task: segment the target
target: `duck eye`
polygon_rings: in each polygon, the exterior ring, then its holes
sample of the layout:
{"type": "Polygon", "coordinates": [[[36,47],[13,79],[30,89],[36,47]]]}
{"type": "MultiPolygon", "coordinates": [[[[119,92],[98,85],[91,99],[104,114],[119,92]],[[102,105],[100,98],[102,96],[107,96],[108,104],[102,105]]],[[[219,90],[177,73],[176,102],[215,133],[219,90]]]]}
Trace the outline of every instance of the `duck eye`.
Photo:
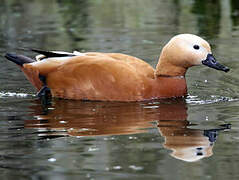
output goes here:
{"type": "Polygon", "coordinates": [[[194,45],[193,48],[197,50],[200,49],[199,45],[194,45]]]}

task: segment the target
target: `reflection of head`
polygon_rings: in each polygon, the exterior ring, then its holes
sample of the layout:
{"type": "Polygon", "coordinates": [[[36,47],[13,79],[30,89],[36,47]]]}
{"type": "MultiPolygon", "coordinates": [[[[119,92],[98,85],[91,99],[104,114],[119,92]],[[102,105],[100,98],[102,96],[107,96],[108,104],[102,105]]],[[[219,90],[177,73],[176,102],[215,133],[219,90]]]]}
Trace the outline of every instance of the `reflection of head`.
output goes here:
{"type": "Polygon", "coordinates": [[[192,162],[197,161],[203,158],[211,156],[213,154],[212,150],[213,146],[213,144],[209,142],[207,137],[203,136],[197,137],[192,137],[188,136],[190,137],[181,138],[177,138],[177,137],[173,139],[173,137],[167,139],[164,145],[164,147],[165,147],[172,150],[171,156],[175,157],[174,158],[189,162],[192,162]]]}
{"type": "Polygon", "coordinates": [[[164,122],[162,127],[159,122],[159,131],[161,134],[165,139],[164,147],[168,149],[172,150],[171,156],[175,157],[174,158],[189,162],[193,162],[212,155],[213,154],[212,150],[213,146],[213,143],[209,141],[208,137],[204,136],[204,131],[200,130],[192,129],[187,128],[183,122],[181,120],[181,123],[175,123],[178,125],[173,127],[172,128],[173,122],[167,121],[169,125],[166,125],[164,122]]]}
{"type": "Polygon", "coordinates": [[[194,162],[206,157],[210,157],[213,153],[212,148],[213,150],[213,145],[217,138],[218,134],[219,131],[231,129],[231,124],[227,124],[219,125],[222,127],[215,129],[203,130],[191,129],[187,128],[188,124],[188,121],[159,121],[158,128],[160,133],[165,139],[164,147],[168,149],[172,150],[171,156],[175,157],[174,158],[189,162],[194,162]]]}

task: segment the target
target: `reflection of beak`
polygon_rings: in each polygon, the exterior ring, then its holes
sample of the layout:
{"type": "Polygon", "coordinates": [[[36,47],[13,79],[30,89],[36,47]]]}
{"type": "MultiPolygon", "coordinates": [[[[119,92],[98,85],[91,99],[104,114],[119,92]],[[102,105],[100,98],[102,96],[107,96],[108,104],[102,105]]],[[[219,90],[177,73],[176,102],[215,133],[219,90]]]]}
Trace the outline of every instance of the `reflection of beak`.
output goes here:
{"type": "Polygon", "coordinates": [[[216,61],[215,57],[211,54],[208,54],[206,60],[203,60],[202,63],[203,64],[209,67],[219,70],[226,72],[228,72],[230,69],[227,67],[223,65],[222,65],[216,61]]]}

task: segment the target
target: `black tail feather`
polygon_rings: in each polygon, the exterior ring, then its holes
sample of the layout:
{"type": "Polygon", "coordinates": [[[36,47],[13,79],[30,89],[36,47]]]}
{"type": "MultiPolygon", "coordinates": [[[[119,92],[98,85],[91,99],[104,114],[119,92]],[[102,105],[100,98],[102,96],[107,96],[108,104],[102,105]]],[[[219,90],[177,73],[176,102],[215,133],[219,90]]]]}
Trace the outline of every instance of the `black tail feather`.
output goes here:
{"type": "Polygon", "coordinates": [[[22,55],[18,55],[9,53],[6,53],[5,57],[9,60],[15,63],[20,66],[21,66],[26,63],[31,63],[36,61],[28,57],[22,55]]]}
{"type": "Polygon", "coordinates": [[[69,54],[65,53],[58,53],[50,51],[46,51],[35,49],[30,49],[31,51],[36,52],[45,56],[47,57],[45,58],[56,57],[63,57],[70,56],[74,56],[74,54],[70,54],[69,52],[69,54]]]}

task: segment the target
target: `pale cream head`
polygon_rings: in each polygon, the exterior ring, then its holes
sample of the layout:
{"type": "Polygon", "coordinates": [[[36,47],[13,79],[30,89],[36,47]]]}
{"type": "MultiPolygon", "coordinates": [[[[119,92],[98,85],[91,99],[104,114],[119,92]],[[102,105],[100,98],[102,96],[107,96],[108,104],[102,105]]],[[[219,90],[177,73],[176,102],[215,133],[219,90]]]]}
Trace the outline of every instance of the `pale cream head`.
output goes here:
{"type": "Polygon", "coordinates": [[[185,75],[187,68],[188,68],[195,65],[201,65],[202,61],[206,59],[208,54],[211,54],[211,49],[209,43],[203,39],[198,36],[191,34],[181,34],[173,37],[164,47],[160,56],[159,62],[157,66],[156,73],[156,75],[167,75],[172,76],[185,75]]]}

